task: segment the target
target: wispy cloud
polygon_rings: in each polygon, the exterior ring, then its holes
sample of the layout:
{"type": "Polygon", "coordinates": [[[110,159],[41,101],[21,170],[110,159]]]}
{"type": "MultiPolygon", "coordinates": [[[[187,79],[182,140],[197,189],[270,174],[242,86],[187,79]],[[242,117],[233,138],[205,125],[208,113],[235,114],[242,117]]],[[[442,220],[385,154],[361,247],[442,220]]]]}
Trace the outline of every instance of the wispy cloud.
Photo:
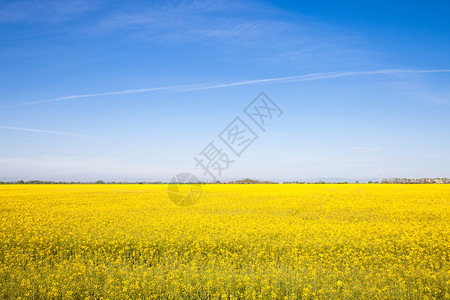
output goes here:
{"type": "Polygon", "coordinates": [[[150,43],[167,47],[186,45],[211,49],[211,51],[220,53],[217,60],[233,61],[235,56],[250,62],[261,62],[273,64],[290,62],[298,64],[299,67],[323,65],[329,66],[331,61],[336,59],[340,62],[350,60],[363,56],[366,64],[369,58],[356,52],[349,42],[359,42],[362,38],[355,34],[292,12],[261,2],[228,0],[224,1],[192,0],[188,1],[149,1],[128,5],[126,9],[110,11],[92,23],[88,23],[80,29],[87,36],[113,36],[117,39],[125,39],[129,42],[150,43]]]}
{"type": "Polygon", "coordinates": [[[38,133],[50,134],[59,135],[71,136],[89,138],[96,138],[98,137],[87,135],[74,133],[57,131],[46,130],[38,129],[26,128],[16,127],[4,126],[0,126],[0,129],[15,130],[20,131],[24,131],[38,133]]]}
{"type": "Polygon", "coordinates": [[[60,97],[37,101],[21,103],[21,105],[31,105],[51,102],[55,102],[104,96],[135,94],[166,90],[166,91],[183,92],[205,90],[224,88],[239,86],[263,84],[284,83],[329,79],[354,76],[382,75],[405,74],[438,73],[450,73],[450,69],[432,70],[397,69],[383,69],[379,70],[365,71],[341,72],[314,73],[295,76],[269,78],[234,82],[229,83],[213,84],[208,85],[206,84],[181,85],[135,89],[124,90],[109,92],[105,92],[86,94],[73,95],[60,97]]]}
{"type": "Polygon", "coordinates": [[[158,41],[166,43],[178,42],[189,43],[203,41],[215,41],[240,42],[249,43],[248,39],[261,42],[261,38],[270,38],[270,36],[280,35],[288,27],[291,31],[294,25],[281,20],[265,17],[269,15],[273,16],[275,8],[268,9],[263,6],[237,1],[220,1],[197,0],[193,1],[169,1],[163,4],[159,2],[150,2],[129,6],[126,10],[114,11],[100,19],[97,24],[92,24],[89,29],[102,34],[112,33],[117,31],[128,32],[130,37],[146,40],[158,41]],[[212,14],[215,21],[210,20],[212,14]]]}
{"type": "Polygon", "coordinates": [[[78,16],[80,14],[94,10],[101,4],[97,0],[89,1],[74,0],[62,1],[55,0],[39,1],[21,0],[23,1],[13,1],[6,3],[2,3],[0,9],[0,23],[5,23],[24,22],[28,23],[39,22],[53,22],[66,21],[78,16]]]}
{"type": "MultiPolygon", "coordinates": [[[[112,37],[116,40],[124,40],[128,43],[138,42],[141,47],[147,43],[154,45],[173,46],[188,45],[205,47],[220,53],[217,59],[229,61],[236,57],[244,58],[247,62],[254,61],[268,63],[297,63],[303,68],[308,65],[317,66],[318,63],[329,66],[332,60],[342,61],[353,60],[362,54],[355,52],[349,41],[359,41],[360,37],[337,28],[288,11],[283,10],[271,5],[251,1],[221,0],[216,1],[206,0],[174,1],[137,1],[123,5],[108,5],[107,1],[96,0],[88,1],[75,0],[61,1],[54,0],[42,1],[21,0],[0,6],[0,23],[19,23],[23,24],[46,23],[54,24],[58,21],[57,33],[77,37],[82,36],[87,38],[112,37]],[[73,23],[78,25],[73,27],[73,23]]],[[[368,62],[368,58],[364,56],[364,61],[368,62]]]]}

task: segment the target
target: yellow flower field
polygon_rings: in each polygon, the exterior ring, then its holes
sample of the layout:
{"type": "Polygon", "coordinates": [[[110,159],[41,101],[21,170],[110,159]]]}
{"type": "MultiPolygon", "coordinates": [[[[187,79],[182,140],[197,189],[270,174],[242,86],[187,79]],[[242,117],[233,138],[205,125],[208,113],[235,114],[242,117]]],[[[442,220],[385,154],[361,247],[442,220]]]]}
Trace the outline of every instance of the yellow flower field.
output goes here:
{"type": "Polygon", "coordinates": [[[372,299],[450,299],[450,185],[371,185],[367,184],[341,185],[276,185],[204,185],[202,197],[196,205],[185,207],[175,206],[166,195],[167,185],[0,185],[0,297],[6,299],[40,299],[44,298],[75,299],[372,299]]]}

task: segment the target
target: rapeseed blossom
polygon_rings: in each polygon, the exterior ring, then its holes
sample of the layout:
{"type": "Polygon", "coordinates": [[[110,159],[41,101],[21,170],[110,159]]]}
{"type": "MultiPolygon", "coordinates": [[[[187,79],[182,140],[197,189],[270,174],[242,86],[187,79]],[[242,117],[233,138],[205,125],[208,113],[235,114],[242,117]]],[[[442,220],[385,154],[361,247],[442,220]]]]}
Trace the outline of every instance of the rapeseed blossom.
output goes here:
{"type": "Polygon", "coordinates": [[[389,298],[412,299],[450,299],[450,218],[449,207],[450,185],[288,185],[274,184],[270,185],[204,185],[202,197],[195,206],[183,207],[174,206],[167,197],[165,185],[0,185],[0,297],[11,299],[246,299],[380,299],[389,298]]]}

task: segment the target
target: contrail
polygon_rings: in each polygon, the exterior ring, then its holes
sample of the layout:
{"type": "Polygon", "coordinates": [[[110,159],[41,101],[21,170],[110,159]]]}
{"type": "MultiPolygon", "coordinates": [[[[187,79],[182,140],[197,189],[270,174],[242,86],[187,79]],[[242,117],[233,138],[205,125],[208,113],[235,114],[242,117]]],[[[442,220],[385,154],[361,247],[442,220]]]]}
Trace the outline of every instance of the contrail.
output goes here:
{"type": "Polygon", "coordinates": [[[142,89],[120,90],[122,91],[107,92],[88,94],[82,94],[78,95],[66,96],[55,98],[50,99],[31,102],[29,102],[21,104],[22,105],[29,105],[43,103],[51,102],[55,102],[74,99],[83,98],[102,96],[117,95],[133,94],[142,93],[160,90],[172,90],[174,89],[184,87],[182,86],[169,86],[167,87],[159,87],[142,89]]]}
{"type": "Polygon", "coordinates": [[[4,129],[15,130],[24,131],[41,133],[50,134],[62,135],[71,136],[85,137],[92,138],[97,138],[97,137],[86,135],[74,133],[65,132],[55,131],[46,130],[36,129],[26,128],[16,127],[4,126],[0,126],[0,129],[4,129]]]}
{"type": "Polygon", "coordinates": [[[268,83],[296,82],[305,81],[329,79],[344,77],[370,75],[374,75],[412,73],[450,73],[450,69],[432,70],[395,69],[380,69],[382,70],[365,71],[343,72],[314,73],[295,76],[260,79],[235,82],[209,85],[185,85],[169,86],[138,89],[123,90],[117,91],[75,95],[61,97],[38,101],[22,103],[21,105],[30,105],[43,103],[64,101],[68,100],[102,96],[120,95],[144,93],[163,90],[180,92],[204,90],[233,87],[236,86],[252,85],[268,83]]]}

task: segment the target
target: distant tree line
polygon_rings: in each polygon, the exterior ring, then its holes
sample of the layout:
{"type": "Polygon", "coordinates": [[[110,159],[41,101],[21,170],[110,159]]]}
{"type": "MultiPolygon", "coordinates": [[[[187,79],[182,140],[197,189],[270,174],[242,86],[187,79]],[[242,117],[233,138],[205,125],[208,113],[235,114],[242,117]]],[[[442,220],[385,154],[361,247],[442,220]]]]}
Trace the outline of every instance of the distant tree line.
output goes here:
{"type": "MultiPolygon", "coordinates": [[[[168,182],[157,181],[153,182],[142,181],[140,182],[115,182],[117,181],[106,182],[102,180],[98,180],[93,182],[55,181],[29,180],[31,181],[18,180],[20,181],[0,182],[0,184],[168,184],[168,182]]],[[[369,181],[368,184],[450,184],[450,178],[417,178],[413,179],[409,178],[392,178],[390,179],[385,179],[377,181],[369,181]]],[[[279,182],[269,181],[263,181],[246,178],[247,179],[223,182],[218,181],[214,182],[197,182],[200,184],[279,184],[279,182]]],[[[284,182],[281,183],[283,184],[353,184],[353,183],[345,181],[343,182],[328,182],[321,180],[313,182],[300,181],[284,182]]],[[[354,185],[359,183],[359,181],[355,181],[354,185]]]]}
{"type": "MultiPolygon", "coordinates": [[[[349,182],[348,181],[342,182],[329,182],[321,180],[317,180],[319,181],[311,181],[313,182],[307,181],[299,181],[287,182],[283,182],[283,184],[349,184],[349,182]]],[[[359,181],[354,182],[357,183],[359,183],[359,181]]]]}
{"type": "Polygon", "coordinates": [[[385,179],[381,181],[381,183],[386,184],[448,184],[450,183],[450,179],[448,178],[419,178],[415,179],[407,178],[394,178],[390,179],[385,179]]]}
{"type": "Polygon", "coordinates": [[[4,182],[0,181],[0,184],[162,184],[166,182],[160,182],[162,181],[152,182],[117,182],[113,181],[109,182],[106,182],[102,180],[98,180],[94,182],[85,182],[75,181],[77,182],[72,181],[68,182],[69,181],[52,181],[32,180],[28,181],[20,180],[18,181],[14,181],[4,182]]]}
{"type": "Polygon", "coordinates": [[[227,184],[278,184],[278,182],[268,181],[263,181],[255,180],[248,178],[242,180],[230,181],[224,183],[227,184]]]}

